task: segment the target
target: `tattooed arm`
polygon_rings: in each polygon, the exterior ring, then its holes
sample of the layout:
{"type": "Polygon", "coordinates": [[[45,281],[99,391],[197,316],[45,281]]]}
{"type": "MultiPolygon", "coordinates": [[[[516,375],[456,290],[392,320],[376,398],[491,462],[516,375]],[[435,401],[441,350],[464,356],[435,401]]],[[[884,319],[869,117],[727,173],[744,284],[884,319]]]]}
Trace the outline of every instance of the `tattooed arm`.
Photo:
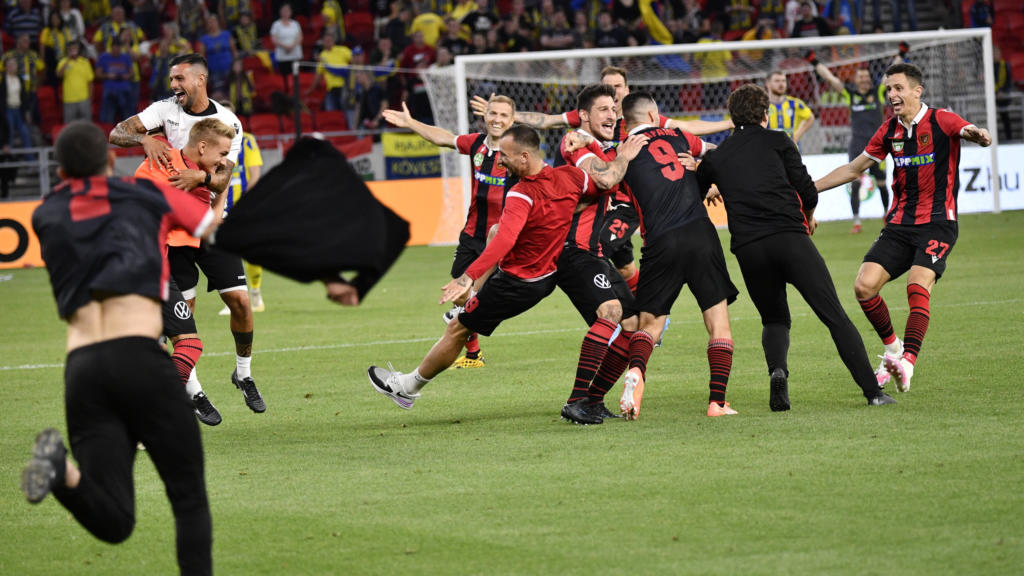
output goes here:
{"type": "Polygon", "coordinates": [[[153,163],[157,163],[165,167],[170,167],[170,158],[167,152],[169,148],[166,144],[148,135],[145,127],[139,117],[135,115],[117,124],[110,133],[108,139],[109,143],[122,147],[129,147],[142,146],[148,159],[153,163]]]}
{"type": "Polygon", "coordinates": [[[625,175],[629,163],[640,151],[649,139],[646,135],[636,134],[631,136],[617,147],[617,158],[610,163],[595,157],[587,160],[581,168],[589,174],[598,188],[605,190],[612,188],[620,182],[625,175]]]}

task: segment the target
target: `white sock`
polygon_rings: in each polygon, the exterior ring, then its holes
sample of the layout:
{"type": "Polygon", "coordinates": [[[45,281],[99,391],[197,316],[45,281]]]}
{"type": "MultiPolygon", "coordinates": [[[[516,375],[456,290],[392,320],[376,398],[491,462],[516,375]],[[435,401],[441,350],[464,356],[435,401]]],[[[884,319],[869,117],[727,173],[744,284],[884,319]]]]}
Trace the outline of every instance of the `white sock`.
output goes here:
{"type": "Polygon", "coordinates": [[[251,366],[251,357],[236,356],[236,373],[239,380],[251,377],[250,364],[251,366]]]}
{"type": "Polygon", "coordinates": [[[901,356],[903,352],[903,345],[901,341],[897,338],[892,344],[885,345],[885,353],[892,356],[901,356]]]}
{"type": "Polygon", "coordinates": [[[185,385],[186,392],[190,398],[203,391],[203,389],[197,377],[195,368],[193,368],[185,385]]]}
{"type": "Polygon", "coordinates": [[[420,391],[430,380],[421,376],[416,369],[413,373],[400,375],[399,380],[400,383],[408,394],[418,394],[420,391]]]}

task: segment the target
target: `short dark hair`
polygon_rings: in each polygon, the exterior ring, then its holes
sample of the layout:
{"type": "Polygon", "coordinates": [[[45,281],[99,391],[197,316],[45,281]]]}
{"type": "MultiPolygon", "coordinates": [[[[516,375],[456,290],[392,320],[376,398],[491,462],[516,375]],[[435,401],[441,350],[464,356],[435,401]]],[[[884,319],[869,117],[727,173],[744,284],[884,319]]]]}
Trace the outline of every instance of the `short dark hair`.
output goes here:
{"type": "Polygon", "coordinates": [[[623,79],[624,83],[628,84],[628,80],[626,70],[623,68],[615,66],[605,66],[600,72],[600,79],[603,80],[606,76],[613,75],[620,75],[623,79]]]}
{"type": "Polygon", "coordinates": [[[577,97],[576,106],[577,110],[582,111],[589,111],[599,97],[609,96],[614,100],[616,95],[614,87],[604,84],[594,84],[588,86],[581,90],[577,97]]]}
{"type": "Polygon", "coordinates": [[[209,67],[207,61],[204,56],[198,53],[190,53],[176,56],[169,61],[169,68],[180,64],[186,64],[195,66],[197,65],[203,67],[204,71],[208,71],[209,67]]]}
{"type": "Polygon", "coordinates": [[[71,178],[85,178],[102,174],[107,166],[108,154],[108,144],[107,137],[99,127],[89,121],[79,120],[71,123],[64,127],[58,135],[55,145],[55,154],[57,162],[66,175],[71,178]]]}
{"type": "Polygon", "coordinates": [[[657,102],[650,93],[643,91],[638,92],[632,92],[624,98],[621,104],[623,116],[627,122],[631,123],[641,120],[640,115],[639,108],[652,104],[656,106],[657,102]]]}
{"type": "Polygon", "coordinates": [[[734,125],[738,126],[760,124],[769,108],[769,97],[766,90],[762,86],[747,82],[729,95],[727,106],[734,125]]]}
{"type": "Polygon", "coordinates": [[[923,86],[923,74],[920,68],[911,63],[897,63],[890,66],[885,72],[885,76],[891,76],[897,74],[904,74],[908,79],[912,80],[917,84],[923,86]]]}
{"type": "Polygon", "coordinates": [[[511,137],[516,144],[521,147],[533,150],[539,150],[540,146],[540,137],[538,132],[534,128],[520,124],[511,127],[502,134],[501,138],[511,137]]]}

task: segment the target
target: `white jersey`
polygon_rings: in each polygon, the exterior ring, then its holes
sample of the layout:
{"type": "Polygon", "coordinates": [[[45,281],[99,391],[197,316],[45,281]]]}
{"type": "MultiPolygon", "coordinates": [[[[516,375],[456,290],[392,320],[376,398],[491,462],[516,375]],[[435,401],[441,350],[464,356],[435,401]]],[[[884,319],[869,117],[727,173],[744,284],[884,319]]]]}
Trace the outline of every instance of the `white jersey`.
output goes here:
{"type": "Polygon", "coordinates": [[[200,121],[207,118],[216,118],[235,129],[235,136],[231,143],[231,147],[228,158],[233,160],[237,158],[241,149],[242,135],[242,128],[239,120],[233,112],[225,108],[211,98],[210,105],[204,113],[196,114],[185,111],[179,103],[176,97],[172,97],[154,102],[137,115],[147,131],[162,127],[166,137],[171,146],[177,149],[182,149],[187,144],[191,128],[200,121]]]}

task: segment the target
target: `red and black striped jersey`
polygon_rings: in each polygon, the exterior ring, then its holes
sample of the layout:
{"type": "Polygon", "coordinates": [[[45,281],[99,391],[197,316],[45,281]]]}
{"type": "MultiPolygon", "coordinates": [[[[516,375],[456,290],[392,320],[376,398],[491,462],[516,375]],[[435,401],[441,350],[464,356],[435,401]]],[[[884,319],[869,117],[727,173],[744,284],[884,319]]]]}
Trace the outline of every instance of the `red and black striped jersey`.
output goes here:
{"type": "Polygon", "coordinates": [[[704,142],[692,134],[678,130],[642,125],[635,128],[632,133],[646,134],[649,138],[648,143],[630,163],[625,176],[620,186],[628,190],[641,221],[641,232],[646,242],[668,231],[682,226],[699,218],[708,218],[707,213],[702,204],[703,196],[700,192],[695,173],[686,169],[677,157],[679,153],[687,152],[698,158],[705,154],[704,142]]]}
{"type": "Polygon", "coordinates": [[[505,197],[506,171],[500,164],[500,151],[490,148],[487,143],[487,136],[484,132],[457,136],[455,140],[455,147],[462,154],[470,156],[471,167],[473,172],[471,197],[467,220],[463,233],[481,240],[486,240],[489,229],[499,221],[505,197]]]}
{"type": "Polygon", "coordinates": [[[66,318],[90,301],[94,292],[108,292],[118,294],[136,294],[162,300],[168,297],[169,270],[163,242],[171,226],[181,226],[197,236],[203,234],[214,218],[208,203],[204,204],[196,197],[167,185],[143,179],[98,177],[65,180],[46,195],[33,214],[32,223],[40,242],[42,256],[46,263],[60,316],[66,318]]]}
{"type": "MultiPolygon", "coordinates": [[[[599,257],[603,257],[600,235],[608,203],[607,199],[603,198],[591,203],[583,203],[573,216],[569,231],[565,241],[567,245],[572,244],[599,257]]],[[[606,143],[604,146],[583,129],[576,130],[592,140],[587,147],[568,152],[567,147],[567,139],[563,137],[560,147],[560,152],[564,160],[569,164],[579,168],[584,161],[590,158],[596,158],[606,161],[614,160],[617,150],[606,143]]],[[[618,194],[618,185],[614,190],[618,194]]]]}
{"type": "Polygon", "coordinates": [[[885,221],[892,224],[914,225],[957,220],[957,197],[959,189],[959,167],[962,130],[971,124],[948,109],[932,109],[922,103],[922,108],[908,128],[896,116],[883,123],[873,136],[863,153],[876,162],[882,162],[888,154],[893,158],[893,201],[885,221]]]}

